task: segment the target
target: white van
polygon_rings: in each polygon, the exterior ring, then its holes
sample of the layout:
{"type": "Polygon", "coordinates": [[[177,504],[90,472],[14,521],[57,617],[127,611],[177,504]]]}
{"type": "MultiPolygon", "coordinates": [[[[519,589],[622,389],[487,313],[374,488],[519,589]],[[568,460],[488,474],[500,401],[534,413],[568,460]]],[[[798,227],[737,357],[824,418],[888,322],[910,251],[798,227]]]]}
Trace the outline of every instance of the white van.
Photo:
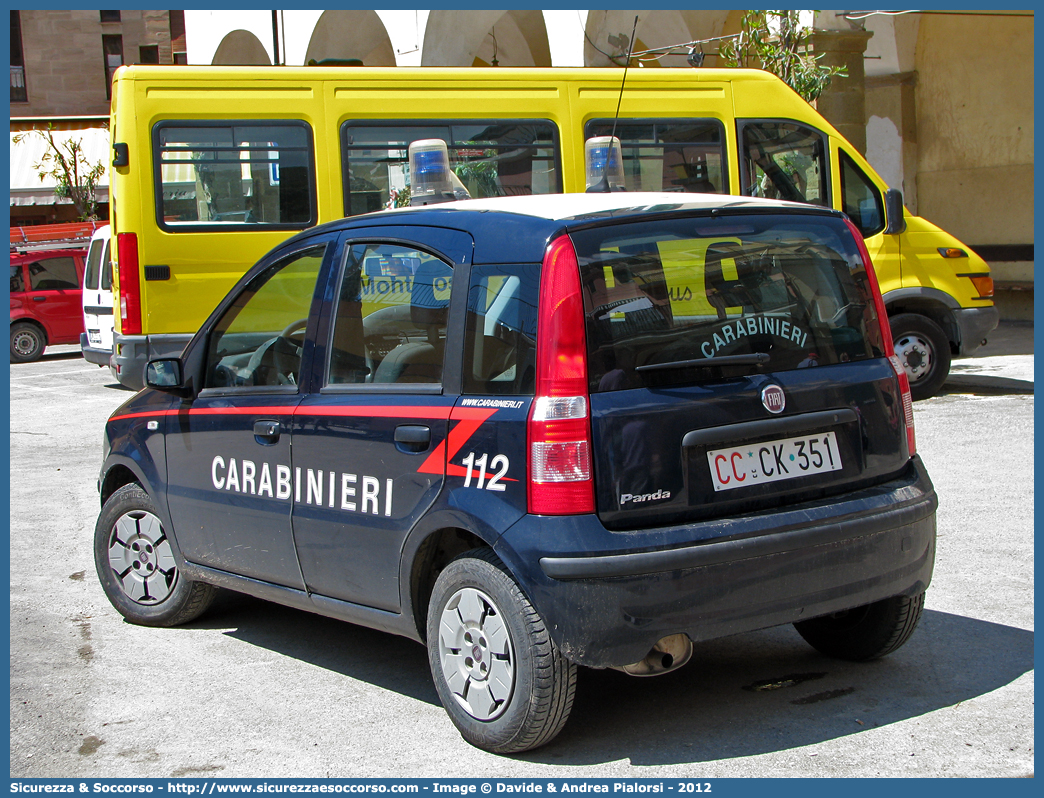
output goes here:
{"type": "Polygon", "coordinates": [[[81,350],[85,359],[100,366],[109,366],[112,354],[114,319],[112,284],[112,264],[110,253],[111,225],[104,225],[96,230],[91,238],[84,275],[82,302],[85,332],[80,335],[81,350]]]}

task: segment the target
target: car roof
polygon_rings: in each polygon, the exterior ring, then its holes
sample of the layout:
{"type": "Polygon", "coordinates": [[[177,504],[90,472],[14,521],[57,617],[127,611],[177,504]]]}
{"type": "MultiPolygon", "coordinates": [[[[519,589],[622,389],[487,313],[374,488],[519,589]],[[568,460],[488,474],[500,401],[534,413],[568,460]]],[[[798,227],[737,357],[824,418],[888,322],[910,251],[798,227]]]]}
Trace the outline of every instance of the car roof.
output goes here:
{"type": "Polygon", "coordinates": [[[294,245],[302,238],[318,233],[379,227],[382,234],[403,226],[451,228],[467,232],[474,241],[474,264],[541,262],[547,240],[561,233],[610,221],[631,221],[671,214],[724,212],[789,213],[841,216],[837,210],[814,205],[732,195],[671,192],[612,192],[530,195],[487,198],[383,210],[336,220],[305,232],[286,243],[294,245]]]}
{"type": "MultiPolygon", "coordinates": [[[[795,210],[807,210],[807,205],[776,200],[756,199],[731,195],[670,192],[600,192],[510,196],[463,200],[431,206],[425,208],[457,212],[478,211],[511,213],[558,221],[588,219],[597,216],[620,216],[673,211],[692,211],[731,208],[795,210]]],[[[398,208],[394,212],[403,213],[417,212],[419,208],[398,208]]]]}
{"type": "Polygon", "coordinates": [[[23,251],[10,251],[10,261],[12,264],[36,261],[41,259],[68,256],[77,256],[86,257],[87,249],[73,248],[69,249],[58,249],[23,251]]]}

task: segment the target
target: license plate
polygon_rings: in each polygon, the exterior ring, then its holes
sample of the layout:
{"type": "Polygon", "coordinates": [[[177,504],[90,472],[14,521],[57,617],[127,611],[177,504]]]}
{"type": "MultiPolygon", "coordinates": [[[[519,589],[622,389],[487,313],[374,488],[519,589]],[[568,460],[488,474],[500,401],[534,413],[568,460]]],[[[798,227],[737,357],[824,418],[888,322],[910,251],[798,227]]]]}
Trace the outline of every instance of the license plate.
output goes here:
{"type": "Polygon", "coordinates": [[[814,435],[754,443],[745,446],[713,450],[707,453],[711,476],[715,491],[728,490],[834,471],[843,469],[835,435],[832,431],[814,435]]]}
{"type": "Polygon", "coordinates": [[[100,331],[88,330],[88,339],[89,343],[101,345],[101,338],[100,331]]]}

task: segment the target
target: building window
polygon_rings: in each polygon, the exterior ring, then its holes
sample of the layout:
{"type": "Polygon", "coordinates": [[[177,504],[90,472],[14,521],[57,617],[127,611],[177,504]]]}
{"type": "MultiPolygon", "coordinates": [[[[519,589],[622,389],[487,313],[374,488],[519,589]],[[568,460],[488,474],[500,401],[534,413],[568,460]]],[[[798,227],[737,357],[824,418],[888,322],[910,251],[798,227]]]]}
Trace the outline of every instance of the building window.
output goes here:
{"type": "Polygon", "coordinates": [[[100,10],[100,20],[102,23],[121,22],[121,11],[117,10],[100,10]]]}
{"type": "Polygon", "coordinates": [[[26,86],[20,23],[20,12],[12,9],[10,16],[11,50],[10,73],[10,102],[28,102],[26,86]]]}
{"type": "Polygon", "coordinates": [[[168,15],[172,48],[173,54],[173,64],[188,64],[186,48],[184,10],[169,10],[168,15]]]}
{"type": "Polygon", "coordinates": [[[159,45],[143,45],[139,47],[139,64],[159,64],[159,45]]]}
{"type": "Polygon", "coordinates": [[[107,99],[111,99],[111,86],[114,73],[117,68],[123,65],[123,44],[121,35],[102,35],[105,61],[106,77],[106,93],[107,99]]]}

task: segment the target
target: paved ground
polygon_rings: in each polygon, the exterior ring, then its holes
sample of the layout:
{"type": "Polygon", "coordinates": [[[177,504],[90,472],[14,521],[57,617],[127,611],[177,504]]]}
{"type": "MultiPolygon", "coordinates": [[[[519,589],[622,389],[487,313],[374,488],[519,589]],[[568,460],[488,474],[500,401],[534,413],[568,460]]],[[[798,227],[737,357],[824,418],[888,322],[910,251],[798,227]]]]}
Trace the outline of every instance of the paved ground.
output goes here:
{"type": "Polygon", "coordinates": [[[942,395],[915,405],[919,448],[940,493],[938,560],[921,626],[906,647],[880,662],[859,665],[828,660],[811,651],[789,626],[701,644],[691,665],[659,679],[637,680],[615,672],[581,671],[576,708],[564,733],[551,745],[521,757],[493,757],[463,743],[438,703],[422,647],[409,641],[228,593],[200,622],[172,631],[126,625],[106,601],[95,578],[90,542],[98,507],[95,485],[104,418],[129,396],[104,371],[83,362],[73,348],[54,348],[41,362],[11,367],[11,774],[16,777],[479,776],[522,777],[1027,776],[1033,774],[1033,328],[1005,326],[978,357],[958,362],[942,395]]]}

